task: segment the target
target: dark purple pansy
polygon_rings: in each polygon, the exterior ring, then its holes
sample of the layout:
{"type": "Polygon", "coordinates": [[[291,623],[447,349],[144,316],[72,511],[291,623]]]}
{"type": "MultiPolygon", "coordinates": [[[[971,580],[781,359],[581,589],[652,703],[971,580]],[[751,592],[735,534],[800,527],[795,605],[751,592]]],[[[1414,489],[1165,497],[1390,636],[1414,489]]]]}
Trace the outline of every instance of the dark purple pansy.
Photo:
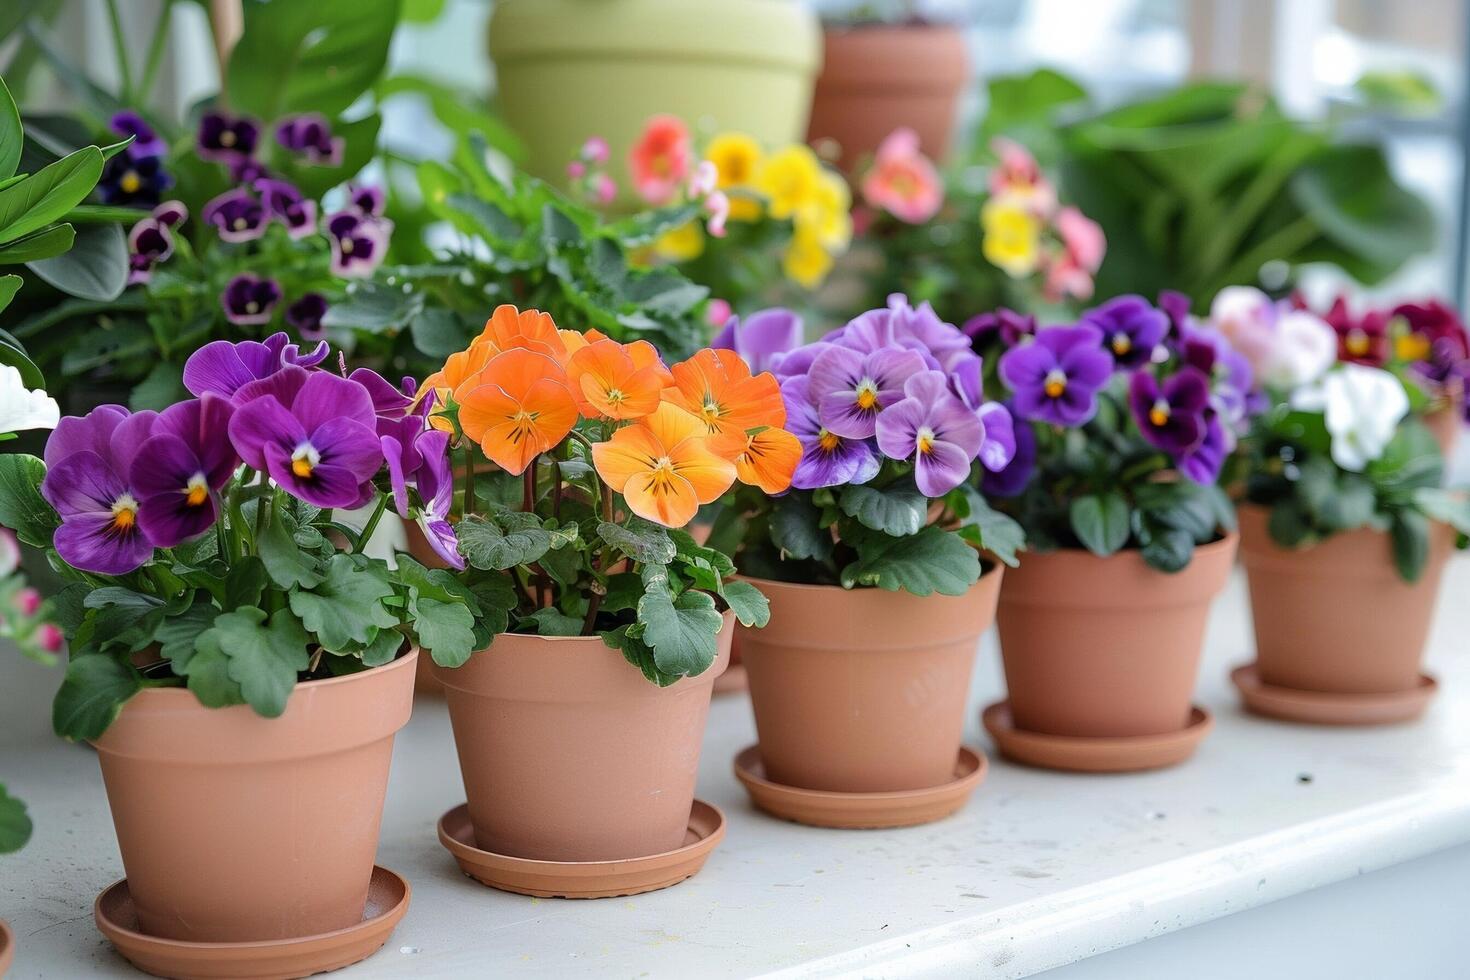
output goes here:
{"type": "Polygon", "coordinates": [[[250,191],[243,188],[236,188],[218,195],[204,205],[201,215],[202,219],[217,228],[221,240],[237,243],[258,239],[264,234],[269,219],[262,204],[250,191]]]}
{"type": "Polygon", "coordinates": [[[153,209],[151,216],[167,228],[174,228],[180,226],[187,220],[189,213],[187,207],[179,200],[169,200],[161,203],[153,209]]]}
{"type": "Polygon", "coordinates": [[[1152,372],[1146,369],[1135,372],[1130,379],[1128,397],[1130,408],[1145,440],[1176,459],[1199,447],[1205,435],[1206,413],[1209,406],[1209,382],[1207,376],[1195,367],[1184,366],[1160,385],[1152,372]]]}
{"type": "Polygon", "coordinates": [[[806,377],[793,377],[782,385],[781,390],[787,413],[786,428],[800,441],[803,451],[794,473],[791,485],[793,489],[810,489],[847,484],[863,484],[875,477],[882,465],[869,440],[843,438],[825,429],[819,421],[816,408],[808,398],[806,377]]]}
{"type": "Polygon", "coordinates": [[[803,321],[799,315],[787,309],[778,307],[759,311],[743,319],[732,315],[710,343],[711,348],[733,350],[743,358],[753,373],[773,370],[783,357],[800,346],[803,338],[803,321]]]}
{"type": "Polygon", "coordinates": [[[161,157],[152,155],[138,155],[130,145],[107,161],[97,187],[97,192],[104,203],[122,206],[144,206],[151,207],[159,202],[164,191],[173,185],[173,178],[164,170],[161,157]]]}
{"type": "Polygon", "coordinates": [[[313,165],[340,166],[344,145],[343,139],[332,135],[330,124],[326,118],[318,113],[307,113],[285,118],[277,124],[275,132],[277,142],[284,148],[303,157],[306,162],[313,165]]]}
{"type": "Polygon", "coordinates": [[[146,283],[150,278],[153,266],[168,259],[173,254],[174,242],[169,227],[151,216],[136,222],[128,234],[129,264],[128,284],[146,283]]]}
{"type": "Polygon", "coordinates": [[[257,325],[269,322],[282,295],[280,286],[274,279],[262,278],[247,273],[238,275],[231,279],[220,296],[220,303],[228,320],[237,325],[257,325]]]}
{"type": "Polygon", "coordinates": [[[285,332],[277,332],[262,342],[253,341],[233,342],[221,340],[206,344],[187,359],[183,373],[183,381],[187,390],[200,397],[209,392],[231,398],[240,404],[239,391],[254,382],[268,378],[288,367],[314,368],[328,357],[329,349],[324,341],[304,354],[285,332]]]}
{"type": "Polygon", "coordinates": [[[114,114],[109,121],[109,128],[117,135],[124,138],[133,137],[133,142],[127,147],[140,157],[152,156],[159,157],[167,154],[167,144],[159,136],[154,128],[136,112],[129,110],[124,110],[114,114]]]}
{"type": "Polygon", "coordinates": [[[1197,447],[1176,460],[1177,469],[1189,479],[1201,485],[1209,485],[1217,480],[1227,455],[1234,449],[1235,441],[1229,430],[1224,426],[1216,413],[1212,411],[1207,413],[1203,438],[1197,447]]]}
{"type": "Polygon", "coordinates": [[[139,498],[129,480],[129,471],[139,445],[147,439],[158,414],[150,411],[131,414],[119,405],[104,405],[81,417],[63,417],[48,439],[44,453],[47,472],[40,491],[62,519],[52,541],[60,557],[75,568],[104,575],[121,575],[135,570],[150,558],[155,547],[138,522],[139,498]]]}
{"type": "Polygon", "coordinates": [[[971,318],[964,323],[961,329],[972,341],[975,347],[985,349],[997,343],[1006,348],[1014,347],[1037,332],[1037,322],[1035,316],[1019,313],[1002,307],[992,312],[982,313],[971,318]]]}
{"type": "Polygon", "coordinates": [[[329,307],[325,298],[320,293],[308,292],[288,305],[285,311],[285,321],[303,340],[319,340],[325,337],[326,330],[322,322],[329,307]]]}
{"type": "Polygon", "coordinates": [[[198,155],[205,159],[229,163],[253,155],[257,147],[259,135],[259,124],[248,117],[234,117],[212,110],[201,117],[196,136],[196,147],[198,155]]]}
{"type": "Polygon", "coordinates": [[[256,181],[254,186],[261,196],[262,203],[268,215],[280,221],[285,227],[291,239],[299,239],[316,233],[317,227],[317,202],[305,198],[296,186],[284,180],[266,178],[256,181]]]}
{"type": "Polygon", "coordinates": [[[152,428],[150,437],[139,447],[130,469],[130,481],[139,498],[138,522],[156,547],[170,548],[211,528],[219,517],[218,492],[229,480],[240,461],[228,437],[228,424],[234,408],[229,399],[207,392],[202,399],[193,399],[173,405],[160,414],[152,428]]]}
{"type": "Polygon", "coordinates": [[[354,209],[335,212],[327,218],[327,229],[329,234],[332,254],[331,269],[334,274],[346,278],[364,277],[371,274],[384,259],[393,224],[386,219],[376,218],[354,209]]]}
{"type": "Polygon", "coordinates": [[[1096,327],[1080,324],[1076,326],[1049,326],[1038,331],[1033,341],[1007,351],[1001,356],[998,366],[1000,377],[1014,394],[1013,403],[1017,417],[1068,427],[1081,426],[1091,419],[1097,408],[1097,394],[1113,373],[1113,357],[1101,347],[1102,334],[1096,327]]]}
{"type": "Polygon", "coordinates": [[[989,496],[1008,498],[1017,496],[1025,489],[1036,469],[1037,447],[1035,432],[1029,422],[1014,426],[1014,451],[1010,461],[998,470],[992,470],[989,466],[983,476],[981,485],[984,493],[989,496]]]}
{"type": "Polygon", "coordinates": [[[229,434],[237,452],[248,465],[266,473],[288,492],[319,507],[348,508],[360,506],[373,498],[375,492],[371,480],[384,463],[372,402],[364,386],[325,371],[311,372],[289,365],[267,381],[272,391],[238,407],[229,423],[229,434]]]}
{"type": "Polygon", "coordinates": [[[270,178],[271,174],[267,167],[260,161],[252,157],[241,157],[228,162],[231,180],[234,184],[245,186],[253,186],[257,181],[270,178]]]}
{"type": "Polygon", "coordinates": [[[1134,295],[1120,296],[1084,313],[1079,322],[1096,327],[1101,333],[1104,344],[1120,366],[1134,367],[1149,363],[1158,345],[1162,343],[1170,326],[1169,315],[1153,307],[1144,297],[1134,295]]]}
{"type": "Polygon", "coordinates": [[[377,217],[384,213],[386,201],[384,190],[379,186],[363,185],[350,182],[346,186],[348,207],[354,207],[366,214],[377,217]]]}
{"type": "Polygon", "coordinates": [[[879,448],[890,458],[900,461],[913,460],[915,482],[921,493],[930,498],[941,497],[965,481],[985,439],[984,427],[977,415],[949,390],[945,375],[939,371],[925,371],[910,377],[904,388],[904,398],[884,410],[877,419],[876,435],[879,448]]]}
{"type": "Polygon", "coordinates": [[[1191,311],[1191,301],[1186,294],[1172,290],[1162,290],[1159,295],[1157,306],[1169,319],[1171,336],[1178,336],[1184,331],[1193,327],[1191,311]]]}

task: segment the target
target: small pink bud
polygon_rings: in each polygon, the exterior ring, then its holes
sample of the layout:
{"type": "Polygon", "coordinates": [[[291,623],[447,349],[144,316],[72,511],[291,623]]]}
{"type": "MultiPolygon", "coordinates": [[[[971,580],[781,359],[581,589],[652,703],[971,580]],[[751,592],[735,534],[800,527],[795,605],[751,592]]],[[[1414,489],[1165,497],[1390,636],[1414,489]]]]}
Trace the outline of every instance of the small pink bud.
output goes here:
{"type": "Polygon", "coordinates": [[[710,194],[715,190],[718,180],[718,170],[711,161],[706,160],[700,162],[691,175],[689,183],[689,193],[691,197],[698,199],[710,194]]]}
{"type": "Polygon", "coordinates": [[[54,624],[44,623],[39,628],[36,634],[38,642],[42,648],[48,652],[54,653],[60,651],[64,642],[64,638],[61,632],[54,624]]]}
{"type": "Polygon", "coordinates": [[[573,160],[568,162],[567,167],[567,173],[569,178],[574,181],[582,179],[586,173],[586,164],[581,160],[573,160]]]}
{"type": "Polygon", "coordinates": [[[711,325],[718,327],[723,327],[733,313],[732,305],[726,300],[719,298],[713,298],[708,301],[707,308],[707,318],[711,325]]]}
{"type": "Polygon", "coordinates": [[[595,193],[598,203],[605,205],[612,203],[617,195],[617,185],[613,178],[606,174],[599,174],[596,179],[595,193]]]}
{"type": "Polygon", "coordinates": [[[610,151],[607,141],[599,136],[592,136],[584,142],[580,155],[587,161],[594,164],[603,164],[609,159],[610,151]]]}
{"type": "Polygon", "coordinates": [[[705,198],[705,206],[710,215],[707,224],[709,234],[717,238],[724,238],[726,231],[725,226],[729,215],[730,203],[724,192],[714,191],[705,198]]]}
{"type": "Polygon", "coordinates": [[[24,615],[29,616],[34,615],[40,608],[42,599],[38,591],[30,586],[21,590],[14,596],[13,603],[16,609],[24,615]]]}

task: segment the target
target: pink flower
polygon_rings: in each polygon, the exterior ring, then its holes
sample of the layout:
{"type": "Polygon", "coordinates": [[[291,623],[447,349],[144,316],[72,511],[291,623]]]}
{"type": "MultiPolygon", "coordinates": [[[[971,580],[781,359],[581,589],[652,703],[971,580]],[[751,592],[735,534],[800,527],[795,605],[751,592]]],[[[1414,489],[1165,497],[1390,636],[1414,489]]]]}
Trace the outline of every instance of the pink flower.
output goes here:
{"type": "Polygon", "coordinates": [[[690,198],[701,199],[714,192],[718,182],[718,170],[713,162],[704,159],[696,166],[690,178],[688,191],[690,198]]]}
{"type": "Polygon", "coordinates": [[[594,136],[589,138],[584,142],[579,155],[586,161],[595,165],[601,165],[608,161],[610,153],[609,146],[606,140],[599,136],[594,136]]]}
{"type": "Polygon", "coordinates": [[[594,179],[594,193],[597,203],[604,205],[611,204],[617,195],[617,186],[615,180],[607,174],[598,174],[594,179]]]}
{"type": "Polygon", "coordinates": [[[569,178],[574,181],[582,179],[586,174],[586,165],[584,161],[580,159],[575,159],[567,163],[567,174],[569,178]]]}
{"type": "Polygon", "coordinates": [[[989,175],[989,190],[994,196],[1011,195],[1025,199],[1033,212],[1044,217],[1048,216],[1056,209],[1057,199],[1055,190],[1042,174],[1034,157],[1023,145],[1003,137],[995,137],[990,144],[999,162],[989,175]]]}
{"type": "Polygon", "coordinates": [[[61,632],[54,624],[44,623],[37,629],[36,639],[41,648],[48,652],[53,653],[59,652],[62,646],[64,638],[61,632]]]}
{"type": "Polygon", "coordinates": [[[714,191],[705,198],[704,205],[706,210],[710,216],[707,222],[707,229],[710,235],[717,238],[723,238],[726,233],[726,223],[729,217],[730,205],[729,199],[723,191],[714,191]]]}
{"type": "Polygon", "coordinates": [[[1062,248],[1048,258],[1045,264],[1044,298],[1049,302],[1057,302],[1069,296],[1084,301],[1091,298],[1094,288],[1093,277],[1100,266],[1106,251],[1106,239],[1100,226],[1086,217],[1078,208],[1067,206],[1058,211],[1055,220],[1055,228],[1062,242],[1062,248]]]}
{"type": "Polygon", "coordinates": [[[38,591],[31,587],[25,587],[16,594],[12,601],[17,611],[27,616],[35,615],[42,605],[42,599],[38,591]]]}
{"type": "Polygon", "coordinates": [[[706,315],[710,324],[717,328],[722,328],[732,315],[733,311],[730,303],[723,299],[713,298],[708,301],[706,315]]]}
{"type": "Polygon", "coordinates": [[[887,136],[877,150],[874,165],[864,178],[862,185],[863,196],[872,206],[886,210],[900,220],[913,224],[919,224],[931,219],[943,203],[943,185],[932,163],[919,149],[919,138],[911,128],[900,127],[887,136]]]}
{"type": "Polygon", "coordinates": [[[672,115],[658,115],[649,119],[641,136],[629,153],[629,165],[636,191],[647,203],[657,206],[669,203],[691,170],[692,142],[688,128],[682,120],[672,115]]]}
{"type": "Polygon", "coordinates": [[[7,528],[0,527],[0,577],[7,576],[18,570],[21,556],[18,541],[12,531],[7,528]]]}

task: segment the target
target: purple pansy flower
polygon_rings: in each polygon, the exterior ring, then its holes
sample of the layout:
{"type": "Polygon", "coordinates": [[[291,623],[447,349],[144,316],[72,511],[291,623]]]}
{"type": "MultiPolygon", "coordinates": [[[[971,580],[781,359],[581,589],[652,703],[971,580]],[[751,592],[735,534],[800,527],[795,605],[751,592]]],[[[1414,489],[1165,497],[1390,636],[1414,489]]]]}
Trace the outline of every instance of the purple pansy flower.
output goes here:
{"type": "Polygon", "coordinates": [[[824,351],[834,345],[819,341],[801,346],[777,359],[771,369],[773,374],[782,382],[790,378],[805,377],[817,357],[824,351]]]}
{"type": "Polygon", "coordinates": [[[1194,327],[1193,317],[1191,313],[1191,301],[1186,294],[1172,290],[1164,290],[1159,293],[1157,307],[1169,318],[1171,335],[1177,336],[1194,327]]]}
{"type": "Polygon", "coordinates": [[[409,416],[400,421],[398,432],[380,437],[398,516],[406,519],[409,515],[408,484],[412,483],[417,491],[421,506],[418,520],[429,544],[450,567],[461,570],[466,566],[458,550],[456,533],[447,519],[453,498],[452,468],[448,451],[449,434],[438,430],[424,430],[421,416],[409,416]]]}
{"type": "Polygon", "coordinates": [[[962,325],[962,332],[968,336],[976,347],[987,347],[998,341],[1005,348],[1014,347],[1027,338],[1036,335],[1037,323],[1035,316],[1019,313],[1003,307],[992,312],[985,312],[972,317],[962,325]]]}
{"type": "Polygon", "coordinates": [[[1115,298],[1083,314],[1079,323],[1092,325],[1101,332],[1103,343],[1111,352],[1119,366],[1136,367],[1150,362],[1158,345],[1163,342],[1170,325],[1169,316],[1138,295],[1123,295],[1115,298]]]}
{"type": "Polygon", "coordinates": [[[169,200],[161,203],[152,210],[151,216],[166,227],[173,228],[182,225],[188,218],[188,208],[179,200],[169,200]]]}
{"type": "Polygon", "coordinates": [[[253,186],[257,181],[270,178],[271,174],[267,167],[260,161],[252,157],[239,157],[228,162],[231,182],[240,185],[253,186]]]}
{"type": "Polygon", "coordinates": [[[262,278],[247,273],[238,275],[231,279],[219,297],[227,320],[237,325],[256,325],[268,323],[273,315],[274,308],[281,298],[282,294],[280,286],[274,279],[262,278]]]}
{"type": "Polygon", "coordinates": [[[1234,440],[1231,433],[1222,425],[1217,413],[1207,412],[1203,439],[1196,448],[1176,459],[1177,468],[1189,479],[1201,485],[1208,485],[1215,482],[1223,466],[1225,458],[1234,447],[1234,440]]]}
{"type": "Polygon", "coordinates": [[[228,437],[228,424],[234,408],[229,399],[208,392],[201,398],[177,403],[160,414],[152,427],[150,437],[138,448],[130,469],[130,481],[139,498],[138,522],[156,547],[170,548],[211,528],[219,517],[218,491],[228,482],[240,461],[228,437]]]}
{"type": "MultiPolygon", "coordinates": [[[[384,423],[391,422],[395,423],[408,417],[413,403],[417,382],[412,377],[404,377],[400,386],[396,387],[376,372],[368,368],[357,368],[349,376],[350,380],[362,385],[369,395],[379,422],[378,433],[382,435],[397,430],[384,427],[384,423]]],[[[418,425],[422,427],[422,417],[415,415],[418,425]]]]}
{"type": "Polygon", "coordinates": [[[1145,440],[1176,459],[1199,447],[1204,438],[1209,400],[1209,384],[1207,376],[1194,367],[1185,366],[1161,384],[1148,369],[1136,371],[1130,379],[1128,397],[1130,408],[1145,440]]]}
{"type": "Polygon", "coordinates": [[[136,222],[128,234],[129,263],[128,284],[146,283],[150,279],[153,266],[168,259],[174,252],[174,241],[168,225],[151,216],[136,222]]]}
{"type": "Polygon", "coordinates": [[[965,481],[985,439],[984,427],[977,415],[950,391],[944,373],[937,371],[925,371],[911,377],[905,385],[905,397],[882,412],[876,424],[877,443],[884,454],[895,460],[913,460],[915,481],[920,492],[931,498],[941,497],[965,481]]]}
{"type": "Polygon", "coordinates": [[[327,229],[329,234],[332,254],[331,269],[334,274],[344,278],[363,277],[370,275],[384,259],[393,223],[383,218],[376,218],[354,209],[338,211],[327,218],[327,229]]]}
{"type": "Polygon", "coordinates": [[[235,188],[217,196],[204,205],[201,216],[204,221],[215,226],[222,240],[236,243],[258,239],[264,234],[268,221],[266,211],[258,199],[249,191],[243,188],[235,188]]]}
{"type": "Polygon", "coordinates": [[[1212,380],[1211,403],[1231,432],[1242,431],[1248,424],[1250,417],[1264,411],[1268,404],[1268,397],[1258,388],[1249,360],[1232,346],[1224,335],[1214,330],[1203,330],[1186,325],[1180,331],[1180,353],[1183,361],[1199,370],[1212,380]]]}
{"type": "Polygon", "coordinates": [[[286,324],[296,331],[297,335],[306,340],[319,340],[325,336],[326,330],[322,322],[328,308],[327,300],[319,293],[308,292],[293,302],[286,308],[284,316],[286,324]]]}
{"type": "Polygon", "coordinates": [[[350,181],[346,187],[348,207],[355,208],[364,213],[378,218],[384,213],[386,202],[385,192],[381,187],[368,185],[360,185],[350,181]]]}
{"type": "Polygon", "coordinates": [[[287,150],[301,155],[308,164],[338,167],[341,163],[344,146],[342,137],[333,137],[328,120],[318,112],[287,117],[278,123],[275,132],[277,142],[287,150]]]}
{"type": "Polygon", "coordinates": [[[183,373],[183,381],[187,390],[200,397],[207,393],[218,394],[242,403],[238,393],[254,382],[271,377],[289,366],[313,369],[329,355],[328,346],[324,341],[308,352],[302,353],[285,332],[277,332],[263,342],[247,341],[236,343],[220,340],[206,344],[187,359],[183,373]]]}
{"type": "Polygon", "coordinates": [[[130,465],[138,447],[147,439],[158,414],[150,411],[131,414],[119,405],[104,405],[81,417],[63,417],[48,439],[44,454],[47,472],[40,491],[62,519],[62,525],[56,530],[52,541],[59,555],[73,567],[100,574],[119,575],[133,571],[149,559],[155,547],[138,522],[139,499],[129,480],[130,465]]]}
{"type": "Polygon", "coordinates": [[[1097,408],[1096,395],[1113,374],[1113,358],[1101,347],[1102,334],[1096,327],[1080,324],[1076,326],[1050,326],[1039,330],[1034,341],[1007,351],[999,359],[1000,377],[1014,393],[1013,403],[1017,417],[1062,426],[1081,426],[1091,419],[1097,408]]]}
{"type": "Polygon", "coordinates": [[[1035,430],[1030,424],[1013,426],[1014,447],[1012,458],[998,470],[988,467],[982,478],[981,486],[984,493],[990,496],[1006,498],[1017,496],[1024,490],[1036,469],[1037,449],[1035,430]]]}
{"type": "Polygon", "coordinates": [[[819,421],[816,408],[808,398],[806,377],[795,377],[784,383],[781,390],[787,413],[786,429],[798,438],[803,450],[790,485],[795,489],[810,489],[847,484],[863,484],[877,475],[882,463],[867,440],[843,438],[825,429],[819,421]]]}
{"type": "Polygon", "coordinates": [[[254,186],[260,194],[263,207],[270,217],[280,220],[285,227],[290,238],[298,239],[317,233],[317,203],[304,197],[296,186],[284,180],[265,178],[256,181],[254,186]]]}
{"type": "Polygon", "coordinates": [[[896,293],[889,296],[887,308],[871,310],[861,314],[843,327],[828,334],[823,340],[866,353],[890,347],[901,347],[919,352],[931,368],[938,369],[946,354],[952,351],[970,348],[970,340],[954,326],[941,320],[927,301],[913,308],[904,295],[896,293]]]}
{"type": "Polygon", "coordinates": [[[803,337],[803,321],[799,315],[787,309],[776,307],[757,312],[743,319],[732,315],[709,345],[713,348],[733,350],[747,363],[753,373],[774,370],[786,355],[801,346],[803,337]]]}
{"type": "Polygon", "coordinates": [[[163,169],[162,158],[158,156],[138,154],[130,144],[107,161],[97,187],[98,194],[104,203],[122,206],[152,206],[158,203],[164,191],[173,185],[173,178],[163,169]]]}
{"type": "Polygon", "coordinates": [[[880,349],[865,355],[849,348],[833,345],[816,357],[808,373],[808,397],[816,404],[819,420],[828,431],[847,438],[864,439],[874,435],[876,422],[880,412],[904,397],[904,384],[912,376],[926,370],[924,358],[916,351],[897,348],[880,349]]]}
{"type": "Polygon", "coordinates": [[[196,151],[201,158],[229,163],[253,156],[258,143],[259,127],[257,122],[247,117],[234,117],[212,110],[201,117],[196,136],[196,151]]]}
{"type": "Polygon", "coordinates": [[[229,424],[229,436],[244,462],[265,473],[288,492],[319,507],[350,508],[364,505],[375,493],[371,480],[384,463],[371,398],[362,384],[323,371],[311,372],[289,365],[267,380],[273,390],[238,407],[229,424]]]}
{"type": "Polygon", "coordinates": [[[133,137],[133,142],[127,147],[141,157],[161,157],[167,154],[167,145],[159,136],[154,128],[136,112],[129,110],[123,110],[114,114],[109,121],[109,128],[116,134],[124,138],[133,137]]]}

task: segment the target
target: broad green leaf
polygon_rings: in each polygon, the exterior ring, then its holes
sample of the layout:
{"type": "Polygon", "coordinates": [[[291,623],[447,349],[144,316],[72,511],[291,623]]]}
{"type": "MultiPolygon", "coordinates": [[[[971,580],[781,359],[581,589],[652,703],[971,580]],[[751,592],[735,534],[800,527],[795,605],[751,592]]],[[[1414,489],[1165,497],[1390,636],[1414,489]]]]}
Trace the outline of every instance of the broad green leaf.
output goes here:
{"type": "Polygon", "coordinates": [[[289,606],[308,631],[316,636],[321,645],[331,652],[343,652],[354,644],[363,645],[370,643],[376,635],[374,628],[394,627],[399,621],[383,604],[383,600],[393,595],[393,587],[378,567],[365,561],[360,565],[347,555],[338,553],[329,560],[324,579],[310,589],[291,592],[289,606]]]}
{"type": "Polygon", "coordinates": [[[52,258],[66,252],[73,245],[77,231],[69,224],[56,224],[0,247],[0,265],[17,265],[52,258]]]}
{"type": "Polygon", "coordinates": [[[598,534],[604,541],[640,563],[666,565],[674,559],[676,552],[675,543],[663,527],[636,516],[630,516],[624,526],[608,522],[599,522],[598,534]]]}
{"type": "Polygon", "coordinates": [[[159,361],[133,389],[129,397],[129,408],[135,412],[147,410],[161,411],[179,401],[187,400],[190,396],[183,384],[182,377],[182,364],[159,361]]]}
{"type": "Polygon", "coordinates": [[[530,622],[535,624],[537,634],[543,636],[568,637],[581,635],[582,620],[578,617],[570,616],[553,607],[546,607],[522,617],[522,622],[530,622]]]}
{"type": "Polygon", "coordinates": [[[175,664],[186,663],[195,652],[195,642],[200,634],[212,626],[219,610],[206,601],[198,601],[182,614],[164,619],[155,633],[155,641],[159,643],[161,655],[175,664]]]}
{"type": "MultiPolygon", "coordinates": [[[[25,387],[35,390],[45,390],[45,379],[43,374],[26,353],[21,345],[2,330],[0,330],[0,363],[16,368],[25,387]]],[[[19,277],[0,277],[0,310],[4,305],[3,293],[6,279],[19,277]]]]}
{"type": "Polygon", "coordinates": [[[1154,531],[1140,549],[1141,556],[1147,564],[1154,568],[1167,573],[1174,573],[1186,568],[1192,558],[1195,546],[1195,539],[1189,532],[1179,528],[1169,527],[1160,527],[1154,531]]]}
{"type": "Polygon", "coordinates": [[[714,661],[717,651],[716,637],[722,623],[713,598],[704,592],[686,591],[675,597],[671,593],[666,569],[660,566],[646,566],[643,572],[646,591],[638,606],[638,622],[644,626],[643,638],[653,649],[658,670],[669,674],[692,676],[702,673],[714,661]]]}
{"type": "Polygon", "coordinates": [[[33,828],[24,803],[8,793],[4,785],[0,783],[0,854],[12,853],[19,850],[29,840],[33,828]]]}
{"type": "Polygon", "coordinates": [[[474,617],[466,606],[460,603],[445,602],[421,596],[412,604],[410,625],[416,634],[421,649],[430,653],[436,664],[447,667],[457,667],[467,661],[477,646],[474,630],[474,617]]]}
{"type": "Polygon", "coordinates": [[[991,554],[1008,566],[1015,567],[1020,563],[1016,553],[1026,546],[1026,533],[1022,525],[1008,515],[992,508],[982,495],[972,485],[966,484],[960,488],[963,510],[960,531],[961,536],[976,547],[991,554]]]}
{"type": "Polygon", "coordinates": [[[218,616],[212,628],[199,636],[196,644],[202,653],[214,645],[228,658],[227,671],[228,677],[238,683],[244,700],[259,714],[265,717],[277,717],[284,712],[288,698],[297,681],[298,674],[308,667],[310,659],[308,634],[292,611],[283,609],[277,611],[267,620],[266,612],[257,608],[244,608],[218,616]]]}
{"type": "Polygon", "coordinates": [[[462,319],[452,311],[437,307],[432,307],[422,311],[410,321],[409,327],[415,349],[431,359],[440,360],[466,348],[475,333],[467,328],[462,319]]]}
{"type": "Polygon", "coordinates": [[[1129,507],[1126,500],[1119,495],[1110,493],[1103,495],[1088,495],[1079,497],[1072,501],[1069,511],[1069,520],[1073,531],[1084,546],[1094,554],[1105,557],[1116,552],[1126,544],[1130,533],[1129,507]]]}
{"type": "Polygon", "coordinates": [[[126,286],[129,259],[125,235],[120,226],[113,224],[83,225],[75,234],[75,241],[70,248],[49,258],[27,262],[28,267],[46,282],[62,292],[79,298],[97,301],[110,301],[117,298],[126,286]]]}
{"type": "Polygon", "coordinates": [[[381,629],[373,641],[357,654],[363,667],[376,667],[392,662],[397,656],[404,643],[404,635],[396,629],[381,629]]]}
{"type": "Polygon", "coordinates": [[[40,548],[50,547],[53,533],[60,521],[54,509],[41,496],[39,489],[47,470],[42,460],[27,454],[13,453],[0,455],[0,524],[14,531],[22,542],[40,548]]]}
{"type": "Polygon", "coordinates": [[[574,540],[574,530],[547,530],[533,514],[509,511],[487,518],[471,514],[455,525],[461,553],[473,567],[488,570],[504,570],[535,562],[553,548],[562,546],[574,540]]]}
{"type": "Polygon", "coordinates": [[[739,621],[745,626],[758,628],[766,626],[769,620],[769,602],[756,586],[746,581],[736,580],[724,584],[722,593],[723,597],[739,621]]]}
{"type": "Polygon", "coordinates": [[[259,557],[247,555],[231,566],[225,580],[225,608],[232,609],[243,607],[258,606],[262,594],[271,580],[264,563],[259,557]]]}
{"type": "Polygon", "coordinates": [[[8,179],[16,173],[24,140],[21,119],[15,102],[4,80],[0,77],[0,180],[8,179]]]}
{"type": "Polygon", "coordinates": [[[1470,534],[1470,498],[1463,491],[1438,488],[1421,488],[1415,492],[1413,500],[1416,506],[1429,518],[1451,526],[1462,534],[1470,534]]]}
{"type": "Polygon", "coordinates": [[[977,582],[982,571],[978,553],[955,533],[930,525],[914,535],[896,538],[874,532],[861,536],[854,542],[859,558],[841,570],[840,577],[843,587],[875,586],[890,591],[904,590],[922,597],[937,592],[948,595],[962,595],[977,582]]]}
{"type": "Polygon", "coordinates": [[[1417,581],[1422,574],[1428,558],[1430,543],[1428,518],[1416,511],[1406,510],[1396,514],[1390,528],[1392,551],[1396,567],[1401,578],[1410,583],[1417,581]]]}
{"type": "Polygon", "coordinates": [[[65,676],[53,702],[53,728],[59,736],[72,740],[90,740],[99,737],[116,718],[126,702],[141,689],[141,678],[133,668],[110,655],[100,654],[77,655],[68,663],[65,676]]]}
{"type": "Polygon", "coordinates": [[[173,670],[186,678],[188,688],[203,705],[210,708],[219,708],[246,703],[241,684],[229,674],[230,659],[220,644],[220,635],[211,629],[201,631],[192,638],[187,657],[173,660],[173,670]]]}
{"type": "Polygon", "coordinates": [[[832,555],[833,543],[831,532],[820,524],[821,515],[808,494],[797,492],[778,499],[773,506],[770,521],[771,542],[788,557],[799,560],[808,559],[824,560],[832,555]]]}
{"type": "Polygon", "coordinates": [[[92,191],[101,175],[102,155],[97,147],[89,146],[72,153],[0,191],[0,243],[8,243],[24,237],[58,220],[92,191]]]}
{"type": "Polygon", "coordinates": [[[323,581],[320,561],[313,555],[306,552],[296,543],[282,516],[275,512],[256,546],[260,559],[272,580],[283,589],[311,589],[323,581]]]}
{"type": "Polygon", "coordinates": [[[8,274],[0,276],[0,311],[4,311],[21,287],[22,279],[19,275],[8,274]]]}
{"type": "Polygon", "coordinates": [[[904,482],[882,489],[869,485],[852,485],[843,487],[838,495],[839,504],[843,512],[857,520],[866,527],[897,537],[916,533],[926,522],[929,501],[910,483],[904,482]]]}
{"type": "Polygon", "coordinates": [[[626,660],[643,674],[645,678],[661,687],[668,687],[680,680],[682,675],[666,673],[660,670],[651,648],[637,638],[628,636],[629,626],[623,626],[602,635],[603,641],[608,646],[621,652],[626,660]]]}

